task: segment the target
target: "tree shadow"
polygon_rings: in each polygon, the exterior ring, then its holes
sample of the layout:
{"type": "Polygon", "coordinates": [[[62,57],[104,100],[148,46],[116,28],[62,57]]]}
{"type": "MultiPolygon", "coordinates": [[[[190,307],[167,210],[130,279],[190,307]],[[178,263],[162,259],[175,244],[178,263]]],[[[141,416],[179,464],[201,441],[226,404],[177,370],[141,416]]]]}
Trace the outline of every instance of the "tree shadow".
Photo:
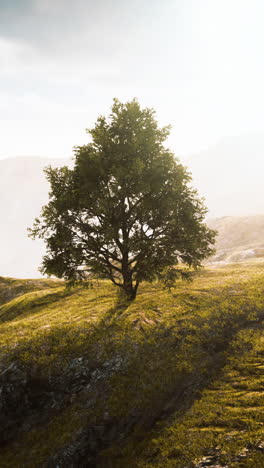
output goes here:
{"type": "Polygon", "coordinates": [[[115,305],[109,308],[104,314],[102,318],[96,326],[97,329],[100,329],[101,327],[106,328],[104,327],[114,326],[117,321],[122,318],[123,313],[128,309],[131,304],[131,301],[127,300],[124,296],[118,294],[116,300],[115,305]]]}

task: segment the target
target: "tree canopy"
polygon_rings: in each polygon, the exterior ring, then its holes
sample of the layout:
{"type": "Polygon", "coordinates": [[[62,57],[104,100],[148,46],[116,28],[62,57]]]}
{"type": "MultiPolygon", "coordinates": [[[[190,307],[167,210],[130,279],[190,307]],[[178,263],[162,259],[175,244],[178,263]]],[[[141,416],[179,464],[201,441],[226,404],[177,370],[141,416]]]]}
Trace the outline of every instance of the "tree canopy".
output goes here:
{"type": "Polygon", "coordinates": [[[207,210],[196,192],[190,185],[191,177],[187,170],[164,144],[169,134],[170,127],[160,128],[155,117],[155,110],[148,108],[141,108],[136,99],[124,104],[115,99],[109,117],[99,116],[94,127],[88,131],[91,137],[91,142],[83,146],[77,146],[74,150],[75,160],[73,169],[67,168],[46,168],[46,174],[51,186],[49,203],[43,207],[40,218],[36,219],[30,235],[45,239],[48,253],[44,256],[41,271],[45,274],[54,275],[72,282],[88,279],[91,275],[110,279],[116,285],[124,291],[129,299],[135,298],[139,284],[144,280],[151,281],[163,274],[166,269],[169,279],[183,271],[176,266],[182,263],[193,268],[200,266],[203,259],[212,253],[215,233],[206,226],[204,219],[207,210]]]}

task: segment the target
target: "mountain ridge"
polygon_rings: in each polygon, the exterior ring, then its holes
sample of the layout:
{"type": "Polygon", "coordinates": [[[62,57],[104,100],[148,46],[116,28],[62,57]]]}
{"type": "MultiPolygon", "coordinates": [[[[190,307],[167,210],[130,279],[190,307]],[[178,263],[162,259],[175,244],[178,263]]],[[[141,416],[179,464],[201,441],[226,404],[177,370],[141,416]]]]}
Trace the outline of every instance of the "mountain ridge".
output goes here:
{"type": "MultiPolygon", "coordinates": [[[[27,228],[31,226],[34,220],[39,214],[42,206],[47,203],[49,187],[43,172],[43,168],[48,165],[56,166],[72,164],[72,159],[48,158],[28,156],[22,157],[0,159],[0,219],[2,220],[0,234],[0,275],[18,277],[42,277],[38,271],[45,248],[42,241],[29,239],[27,235],[27,228]]],[[[198,190],[199,195],[205,197],[205,203],[208,207],[208,223],[210,226],[211,218],[217,219],[224,216],[254,216],[258,213],[264,213],[264,184],[262,183],[264,144],[264,139],[255,142],[251,139],[246,139],[233,138],[215,145],[200,153],[180,159],[183,164],[187,166],[193,177],[192,185],[198,190]]],[[[214,221],[211,225],[219,225],[219,221],[214,221]]],[[[217,249],[220,244],[218,240],[217,249]]],[[[227,257],[223,256],[226,262],[227,257]]],[[[263,231],[261,226],[261,236],[263,231]]]]}

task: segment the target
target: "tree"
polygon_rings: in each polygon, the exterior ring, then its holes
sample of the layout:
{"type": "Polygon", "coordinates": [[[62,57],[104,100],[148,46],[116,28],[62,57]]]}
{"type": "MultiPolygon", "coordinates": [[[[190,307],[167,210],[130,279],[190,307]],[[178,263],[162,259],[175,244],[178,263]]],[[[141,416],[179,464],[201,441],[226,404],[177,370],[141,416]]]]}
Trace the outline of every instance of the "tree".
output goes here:
{"type": "Polygon", "coordinates": [[[43,259],[41,271],[45,274],[52,275],[74,282],[85,280],[91,275],[107,278],[124,291],[128,299],[135,299],[139,284],[144,280],[151,281],[161,275],[166,270],[170,279],[183,270],[175,267],[181,262],[190,267],[198,267],[203,259],[213,252],[214,232],[203,223],[206,210],[196,191],[190,187],[191,177],[187,171],[175,158],[172,152],[163,145],[169,134],[170,127],[159,128],[153,109],[147,108],[142,109],[136,100],[123,104],[115,98],[109,118],[99,117],[94,127],[88,131],[93,140],[86,145],[75,147],[75,164],[73,170],[66,167],[53,169],[49,166],[45,171],[51,187],[49,203],[43,207],[40,219],[36,219],[30,235],[44,239],[47,246],[47,254],[43,259]]]}

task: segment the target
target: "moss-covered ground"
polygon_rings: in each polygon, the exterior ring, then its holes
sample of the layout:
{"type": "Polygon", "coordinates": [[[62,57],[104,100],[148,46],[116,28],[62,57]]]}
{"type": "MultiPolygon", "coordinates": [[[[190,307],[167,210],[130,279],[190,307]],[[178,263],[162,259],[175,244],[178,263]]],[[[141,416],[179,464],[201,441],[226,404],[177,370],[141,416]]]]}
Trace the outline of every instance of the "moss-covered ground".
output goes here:
{"type": "MultiPolygon", "coordinates": [[[[151,468],[210,466],[251,467],[264,467],[263,429],[264,351],[263,323],[264,313],[264,264],[260,262],[249,262],[218,268],[201,270],[191,283],[179,282],[176,288],[170,292],[164,290],[159,283],[143,284],[135,301],[129,304],[117,299],[115,288],[105,281],[95,282],[92,288],[66,290],[62,282],[49,280],[15,280],[0,278],[0,375],[15,363],[23,375],[30,375],[32,381],[43,387],[51,385],[54,397],[65,389],[61,405],[42,405],[32,413],[24,415],[15,435],[0,449],[0,467],[39,467],[60,451],[73,446],[83,428],[105,428],[104,442],[96,449],[95,466],[151,468]]],[[[39,395],[33,387],[32,399],[39,395]]],[[[90,466],[83,461],[79,466],[90,466]]]]}

